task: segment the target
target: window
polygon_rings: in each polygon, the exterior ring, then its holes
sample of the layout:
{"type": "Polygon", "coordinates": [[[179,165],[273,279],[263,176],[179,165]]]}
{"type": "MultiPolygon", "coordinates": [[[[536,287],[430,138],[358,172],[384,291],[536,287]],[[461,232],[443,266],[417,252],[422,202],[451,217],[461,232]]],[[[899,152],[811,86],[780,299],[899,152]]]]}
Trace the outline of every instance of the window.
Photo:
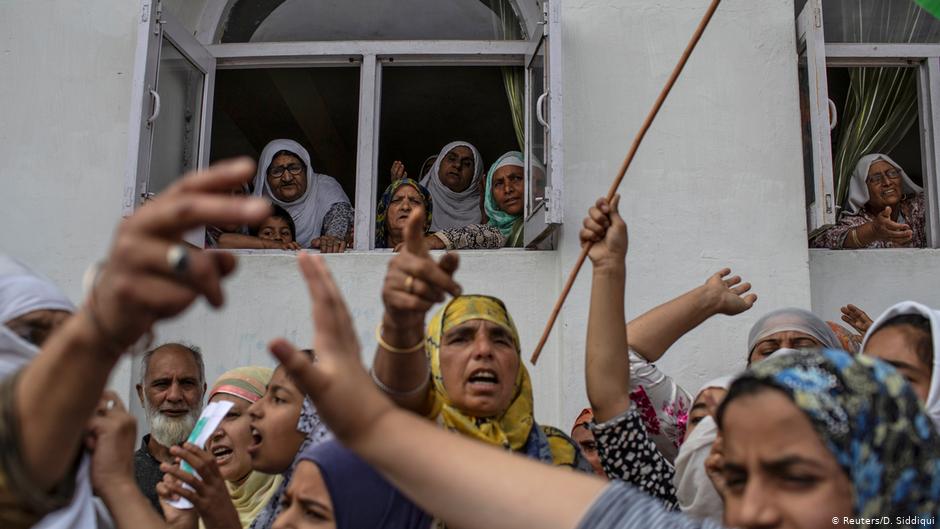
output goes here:
{"type": "Polygon", "coordinates": [[[402,159],[411,177],[419,177],[421,163],[451,140],[468,140],[480,149],[485,167],[506,150],[520,150],[527,153],[524,239],[528,248],[553,248],[555,228],[562,222],[561,195],[562,190],[560,42],[558,1],[543,0],[364,0],[350,3],[336,0],[208,0],[195,37],[181,27],[157,0],[142,0],[132,120],[139,133],[131,141],[133,163],[128,167],[124,212],[129,213],[147,197],[159,192],[182,171],[235,155],[257,156],[268,141],[282,137],[296,140],[309,150],[314,169],[338,179],[355,208],[355,250],[373,249],[375,204],[389,180],[391,162],[402,159]]]}
{"type": "Polygon", "coordinates": [[[847,203],[851,175],[860,156],[875,152],[887,154],[899,164],[916,184],[923,185],[927,205],[926,232],[928,247],[940,247],[940,181],[938,177],[940,137],[940,23],[913,2],[900,3],[887,0],[807,0],[798,3],[797,38],[800,71],[799,75],[808,227],[811,239],[837,223],[847,203]]]}

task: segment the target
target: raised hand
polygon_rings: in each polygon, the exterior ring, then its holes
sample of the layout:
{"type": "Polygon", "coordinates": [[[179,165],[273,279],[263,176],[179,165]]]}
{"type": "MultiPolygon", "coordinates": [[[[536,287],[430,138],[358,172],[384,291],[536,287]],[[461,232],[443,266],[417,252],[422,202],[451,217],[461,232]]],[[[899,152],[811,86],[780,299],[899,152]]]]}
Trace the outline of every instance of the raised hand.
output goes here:
{"type": "Polygon", "coordinates": [[[170,448],[171,455],[187,462],[195,471],[198,476],[182,470],[179,465],[161,464],[161,470],[165,473],[164,480],[158,486],[158,492],[164,497],[183,497],[191,502],[208,528],[228,528],[237,529],[241,525],[224,480],[221,475],[214,457],[209,452],[190,443],[185,443],[182,447],[176,446],[170,448]],[[183,483],[188,484],[192,489],[184,487],[183,483]]]}
{"type": "Polygon", "coordinates": [[[850,304],[841,308],[842,315],[841,319],[857,330],[861,334],[864,336],[874,321],[861,309],[854,305],[850,304]]]}
{"type": "Polygon", "coordinates": [[[423,229],[425,220],[418,211],[414,211],[409,217],[404,231],[405,241],[399,252],[390,260],[382,292],[382,297],[386,313],[382,323],[388,327],[404,327],[423,326],[425,314],[434,304],[444,301],[447,294],[460,295],[461,288],[452,277],[459,265],[459,259],[457,253],[447,253],[437,262],[431,257],[423,229]]]}
{"type": "Polygon", "coordinates": [[[873,220],[869,223],[872,230],[872,236],[877,240],[893,243],[897,245],[902,246],[910,243],[913,237],[913,230],[906,224],[894,222],[891,218],[892,211],[891,207],[886,207],[882,212],[874,216],[873,220]]]}
{"type": "Polygon", "coordinates": [[[88,433],[85,444],[92,456],[90,469],[93,488],[97,495],[110,500],[120,494],[121,486],[129,484],[135,485],[134,470],[134,448],[136,441],[136,420],[127,411],[118,395],[112,391],[105,389],[93,416],[88,425],[88,433]]]}
{"type": "Polygon", "coordinates": [[[182,178],[119,225],[107,260],[100,270],[89,295],[89,307],[99,331],[105,335],[116,353],[124,350],[149,330],[156,321],[177,315],[190,305],[197,297],[204,296],[211,305],[219,307],[224,299],[220,280],[235,269],[235,257],[230,253],[219,251],[207,251],[181,246],[184,233],[201,225],[256,224],[270,214],[270,206],[265,199],[230,195],[229,191],[250,179],[254,173],[254,163],[247,158],[219,163],[182,178]]]}
{"type": "Polygon", "coordinates": [[[623,266],[628,245],[627,228],[618,210],[621,195],[616,195],[609,204],[605,198],[600,198],[589,210],[588,215],[584,220],[579,235],[582,246],[593,243],[588,255],[596,268],[614,265],[623,266]]]}
{"type": "Polygon", "coordinates": [[[311,397],[319,414],[338,438],[353,449],[355,440],[376,422],[378,415],[395,406],[377,390],[364,368],[360,356],[360,347],[347,306],[322,258],[300,253],[298,260],[312,303],[312,318],[314,330],[313,348],[317,353],[314,361],[287,340],[279,339],[272,342],[269,348],[304,392],[311,397]],[[350,413],[350,403],[355,403],[355,412],[350,413]]]}
{"type": "Polygon", "coordinates": [[[737,275],[727,278],[731,273],[731,268],[724,268],[710,277],[703,286],[703,293],[714,314],[736,315],[749,310],[757,300],[757,294],[747,294],[751,288],[751,284],[747,282],[742,283],[742,278],[737,275]]]}
{"type": "Polygon", "coordinates": [[[391,180],[394,181],[404,178],[408,178],[408,174],[403,163],[397,160],[393,162],[390,172],[391,180]]]}

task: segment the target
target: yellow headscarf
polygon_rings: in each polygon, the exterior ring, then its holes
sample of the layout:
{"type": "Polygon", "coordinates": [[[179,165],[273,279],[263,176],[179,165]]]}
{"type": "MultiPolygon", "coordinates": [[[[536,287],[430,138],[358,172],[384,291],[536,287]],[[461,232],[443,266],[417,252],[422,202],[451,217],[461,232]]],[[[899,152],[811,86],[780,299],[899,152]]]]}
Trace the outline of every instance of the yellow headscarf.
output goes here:
{"type": "MultiPolygon", "coordinates": [[[[471,320],[485,320],[504,328],[512,337],[517,354],[521,351],[518,332],[511,317],[502,302],[494,297],[478,295],[466,295],[454,298],[434,315],[427,328],[426,347],[430,362],[433,387],[431,394],[433,401],[431,416],[448,429],[490,444],[501,446],[513,451],[521,451],[528,441],[535,421],[531,381],[525,365],[520,361],[515,383],[515,391],[510,405],[501,415],[487,418],[475,417],[466,414],[454,406],[445,389],[440,362],[440,352],[442,337],[449,329],[471,320]]],[[[563,436],[559,437],[555,428],[548,427],[544,429],[555,465],[573,465],[575,460],[575,449],[572,443],[563,436]]]]}
{"type": "MultiPolygon", "coordinates": [[[[253,470],[246,479],[240,483],[226,481],[226,485],[239,517],[242,527],[247,529],[269,502],[272,496],[278,489],[283,479],[282,475],[270,475],[253,470]]],[[[209,400],[216,394],[222,393],[238,397],[252,403],[262,397],[273,373],[272,368],[262,367],[241,367],[229,371],[220,376],[211,389],[209,395],[209,400]]],[[[205,527],[200,518],[199,528],[205,527]]]]}

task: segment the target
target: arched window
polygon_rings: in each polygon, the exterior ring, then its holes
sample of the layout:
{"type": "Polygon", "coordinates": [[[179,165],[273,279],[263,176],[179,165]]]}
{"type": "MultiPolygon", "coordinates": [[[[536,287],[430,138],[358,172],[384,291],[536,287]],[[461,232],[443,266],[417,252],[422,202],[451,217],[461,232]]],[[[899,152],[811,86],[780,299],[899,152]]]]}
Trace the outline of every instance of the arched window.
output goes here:
{"type": "Polygon", "coordinates": [[[146,195],[159,192],[183,160],[176,155],[188,151],[189,167],[236,155],[258,156],[266,143],[277,138],[295,139],[309,151],[314,170],[337,178],[355,208],[355,250],[373,248],[375,204],[390,178],[391,162],[401,160],[412,178],[420,178],[423,162],[453,140],[469,141],[481,151],[484,172],[505,151],[522,150],[527,159],[525,240],[528,247],[552,248],[554,228],[561,222],[561,97],[559,8],[541,0],[208,0],[194,39],[157,0],[142,0],[135,85],[138,96],[131,144],[138,154],[128,172],[124,210],[131,211],[146,195]],[[167,71],[170,58],[190,65],[189,86],[170,93],[164,85],[180,76],[167,71]],[[171,162],[153,156],[167,152],[171,162]]]}

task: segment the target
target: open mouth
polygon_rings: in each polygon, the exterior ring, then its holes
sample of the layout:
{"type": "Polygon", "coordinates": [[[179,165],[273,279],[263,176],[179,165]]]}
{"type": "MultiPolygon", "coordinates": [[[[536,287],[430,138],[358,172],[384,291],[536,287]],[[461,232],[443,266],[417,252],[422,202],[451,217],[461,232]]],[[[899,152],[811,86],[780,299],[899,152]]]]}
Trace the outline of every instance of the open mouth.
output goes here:
{"type": "Polygon", "coordinates": [[[892,197],[897,195],[897,191],[894,189],[888,189],[882,192],[882,197],[892,197]]]}
{"type": "Polygon", "coordinates": [[[467,379],[468,383],[475,387],[482,389],[495,388],[499,383],[499,378],[496,372],[492,370],[484,368],[481,368],[473,371],[467,379]]]}
{"type": "Polygon", "coordinates": [[[215,459],[218,465],[223,465],[229,461],[232,457],[234,453],[232,449],[228,447],[222,446],[218,446],[213,448],[211,452],[215,459]]]}
{"type": "Polygon", "coordinates": [[[252,443],[247,449],[250,455],[257,453],[261,446],[263,442],[263,436],[260,431],[255,428],[251,426],[250,431],[252,439],[252,443]]]}

